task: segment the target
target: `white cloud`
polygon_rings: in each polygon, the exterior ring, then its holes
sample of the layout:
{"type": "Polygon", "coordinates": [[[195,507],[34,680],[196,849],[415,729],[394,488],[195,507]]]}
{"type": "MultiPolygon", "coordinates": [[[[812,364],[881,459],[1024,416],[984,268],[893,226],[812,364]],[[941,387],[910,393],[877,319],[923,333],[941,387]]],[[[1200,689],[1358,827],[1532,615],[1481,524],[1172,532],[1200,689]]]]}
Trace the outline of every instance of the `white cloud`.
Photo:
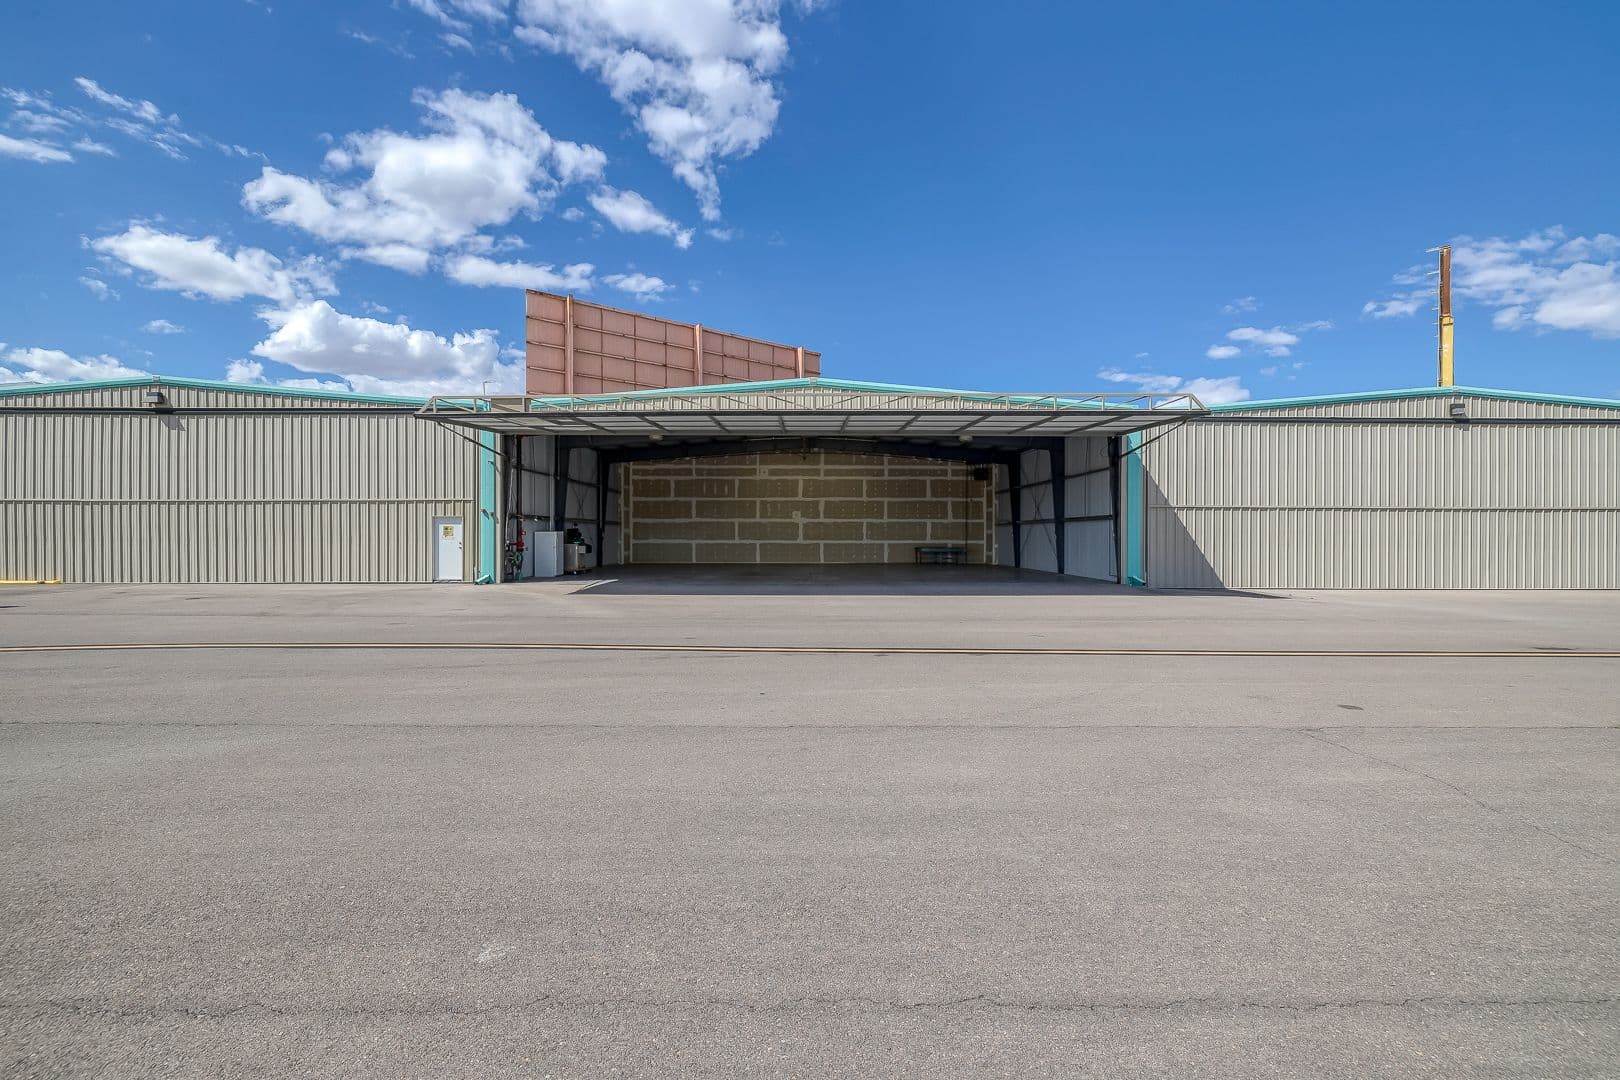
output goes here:
{"type": "Polygon", "coordinates": [[[1434,301],[1433,290],[1416,290],[1380,301],[1370,301],[1364,304],[1362,310],[1363,314],[1375,319],[1397,318],[1411,316],[1424,307],[1432,305],[1434,301]]]}
{"type": "Polygon", "coordinates": [[[151,100],[127,98],[104,88],[95,80],[80,75],[73,81],[87,97],[110,110],[114,114],[102,117],[99,123],[129,136],[146,142],[172,158],[186,159],[185,147],[210,146],[228,154],[249,155],[248,151],[184,131],[179,116],[166,113],[151,100]]]}
{"type": "MultiPolygon", "coordinates": [[[[1477,303],[1492,310],[1492,326],[1501,330],[1565,330],[1586,333],[1597,339],[1620,338],[1620,236],[1606,233],[1572,237],[1559,225],[1516,239],[1458,237],[1453,242],[1453,292],[1455,300],[1477,303]]],[[[1362,313],[1373,318],[1408,317],[1435,305],[1435,290],[1430,270],[1417,265],[1393,277],[1395,284],[1414,287],[1395,291],[1390,297],[1365,303],[1362,313]]]]}
{"type": "MultiPolygon", "coordinates": [[[[315,375],[336,377],[342,384],[362,393],[426,396],[434,394],[480,392],[487,382],[491,393],[522,393],[525,373],[521,358],[503,362],[496,332],[485,328],[447,338],[400,323],[391,323],[339,313],[323,300],[284,310],[261,313],[272,333],[252,349],[253,355],[315,375]]],[[[240,361],[232,365],[228,375],[263,378],[263,367],[255,361],[240,361]]]]}
{"type": "Polygon", "coordinates": [[[1569,237],[1562,227],[1552,227],[1517,240],[1494,237],[1481,240],[1461,236],[1453,244],[1453,287],[1456,297],[1494,308],[1493,325],[1500,329],[1565,330],[1583,332],[1600,339],[1620,338],[1620,237],[1609,234],[1569,237]]]}
{"type": "Polygon", "coordinates": [[[344,29],[343,34],[352,39],[381,49],[403,59],[414,60],[416,55],[403,45],[357,29],[344,29]]]}
{"type": "Polygon", "coordinates": [[[233,360],[228,364],[226,372],[226,381],[238,383],[261,384],[268,381],[264,375],[263,365],[257,361],[233,360]]]}
{"type": "Polygon", "coordinates": [[[469,29],[470,24],[465,20],[452,16],[446,8],[450,8],[463,14],[490,22],[504,21],[507,16],[508,0],[443,0],[407,0],[409,6],[436,20],[444,26],[463,31],[469,29]]]}
{"type": "Polygon", "coordinates": [[[407,0],[409,6],[447,26],[459,28],[465,28],[467,24],[453,17],[435,0],[407,0]]]}
{"type": "Polygon", "coordinates": [[[147,99],[132,100],[106,90],[94,80],[81,76],[74,80],[81,91],[94,100],[131,116],[144,124],[153,125],[165,123],[178,126],[178,116],[165,116],[160,108],[147,99]]]}
{"type": "Polygon", "coordinates": [[[697,194],[705,220],[719,220],[718,162],[748,155],[758,148],[774,129],[780,105],[773,79],[787,57],[787,41],[780,24],[780,0],[518,0],[516,35],[524,42],[570,56],[581,69],[595,74],[648,138],[650,150],[671,165],[674,174],[697,194]]]}
{"type": "Polygon", "coordinates": [[[1144,393],[1187,393],[1195,395],[1207,405],[1246,400],[1250,397],[1250,392],[1241,385],[1241,377],[1235,375],[1215,378],[1199,377],[1187,379],[1180,376],[1143,372],[1128,372],[1118,369],[1103,369],[1098,372],[1098,377],[1110,382],[1131,384],[1144,393]]]}
{"type": "Polygon", "coordinates": [[[619,231],[630,233],[652,233],[668,237],[681,249],[689,248],[693,238],[692,229],[682,229],[679,224],[662,213],[647,198],[632,190],[619,190],[604,186],[589,195],[588,200],[593,208],[619,231]]]}
{"type": "Polygon", "coordinates": [[[14,157],[42,164],[51,163],[70,162],[74,160],[72,154],[55,145],[33,139],[19,139],[0,134],[0,155],[14,157]]]}
{"type": "Polygon", "coordinates": [[[603,279],[604,283],[614,288],[633,294],[640,299],[654,299],[671,287],[659,277],[638,273],[606,275],[603,279]]]}
{"type": "Polygon", "coordinates": [[[1200,377],[1189,380],[1180,387],[1180,391],[1193,394],[1207,405],[1228,403],[1247,400],[1251,397],[1251,392],[1242,386],[1240,377],[1235,375],[1215,378],[1200,377]]]}
{"type": "Polygon", "coordinates": [[[40,135],[56,135],[69,126],[69,121],[63,116],[48,112],[39,112],[28,109],[18,109],[11,114],[7,121],[8,125],[28,133],[40,135]]]}
{"type": "Polygon", "coordinates": [[[446,260],[444,272],[454,280],[463,284],[481,287],[493,286],[567,292],[589,290],[592,284],[591,277],[595,267],[588,263],[569,264],[560,270],[549,264],[536,264],[521,262],[501,262],[475,255],[459,255],[446,260]]]}
{"type": "Polygon", "coordinates": [[[287,305],[311,295],[335,294],[336,288],[323,263],[312,257],[288,264],[261,248],[243,247],[228,253],[216,237],[209,236],[199,239],[160,231],[136,222],[121,234],[105,236],[88,243],[92,249],[149,275],[145,285],[223,301],[257,295],[287,305]]]}
{"type": "Polygon", "coordinates": [[[1247,349],[1257,349],[1268,357],[1279,358],[1289,356],[1301,339],[1300,334],[1331,329],[1334,324],[1329,320],[1315,320],[1288,326],[1273,326],[1269,328],[1243,326],[1232,329],[1225,334],[1226,343],[1212,344],[1204,354],[1212,360],[1229,360],[1240,355],[1247,349]]]}
{"type": "Polygon", "coordinates": [[[295,378],[280,378],[272,380],[265,373],[263,364],[255,361],[237,359],[230,362],[226,370],[226,381],[250,385],[283,387],[291,389],[349,391],[353,389],[347,382],[339,379],[295,378]]]}
{"type": "Polygon", "coordinates": [[[1226,336],[1229,341],[1244,343],[1263,348],[1267,356],[1281,357],[1289,355],[1291,348],[1299,342],[1299,336],[1279,326],[1265,329],[1249,326],[1244,326],[1229,331],[1226,336]]]}
{"type": "MultiPolygon", "coordinates": [[[[184,160],[186,147],[209,147],[227,155],[254,156],[248,149],[184,130],[178,117],[165,112],[149,100],[127,98],[104,88],[95,80],[82,76],[75,79],[76,86],[96,106],[86,110],[57,104],[49,94],[6,87],[0,89],[0,97],[16,107],[6,123],[31,132],[65,138],[77,131],[81,136],[73,144],[73,148],[85,153],[115,156],[114,149],[81,133],[87,129],[106,128],[149,144],[171,157],[184,160]]],[[[59,155],[48,159],[58,161],[73,160],[60,146],[51,146],[59,155]]],[[[0,135],[0,147],[6,138],[0,135]]]]}
{"type": "Polygon", "coordinates": [[[143,328],[146,333],[168,335],[181,334],[186,332],[185,328],[177,325],[165,319],[150,320],[143,328]]]}
{"type": "Polygon", "coordinates": [[[295,176],[270,167],[243,188],[243,205],[271,221],[299,228],[328,241],[351,244],[353,254],[389,265],[415,264],[416,256],[405,257],[406,248],[415,249],[424,265],[427,253],[465,243],[486,226],[505,224],[521,213],[535,216],[549,207],[562,185],[599,178],[607,158],[598,148],[552,138],[513,95],[470,93],[454,89],[438,94],[419,92],[414,100],[424,109],[427,134],[408,135],[386,130],[350,134],[326,156],[326,167],[335,175],[364,169],[364,178],[352,183],[295,176]]]}
{"type": "Polygon", "coordinates": [[[568,207],[562,211],[560,215],[562,219],[571,222],[577,222],[583,220],[585,216],[584,211],[578,207],[568,207]]]}
{"type": "Polygon", "coordinates": [[[1098,372],[1098,376],[1106,381],[1117,383],[1128,383],[1136,385],[1141,391],[1149,393],[1161,393],[1174,392],[1184,381],[1178,376],[1141,372],[1128,372],[1118,369],[1103,369],[1098,372]]]}
{"type": "Polygon", "coordinates": [[[92,293],[99,300],[118,299],[120,294],[105,282],[97,278],[87,275],[78,277],[79,283],[92,293]]]}
{"type": "Polygon", "coordinates": [[[470,40],[458,33],[446,33],[441,35],[441,40],[450,48],[474,52],[475,48],[470,40]]]}
{"type": "Polygon", "coordinates": [[[1223,312],[1229,314],[1237,314],[1253,312],[1261,306],[1257,298],[1253,296],[1246,296],[1234,300],[1223,306],[1223,312]]]}
{"type": "Polygon", "coordinates": [[[451,0],[452,6],[466,14],[491,22],[500,22],[506,19],[511,0],[451,0]]]}
{"type": "Polygon", "coordinates": [[[404,243],[384,243],[357,247],[347,247],[340,249],[344,258],[357,258],[406,273],[421,274],[427,269],[432,255],[427,250],[404,243]]]}
{"type": "Polygon", "coordinates": [[[149,372],[124,365],[122,361],[109,355],[74,357],[60,350],[37,348],[13,348],[0,354],[0,382],[46,383],[145,376],[149,372]]]}

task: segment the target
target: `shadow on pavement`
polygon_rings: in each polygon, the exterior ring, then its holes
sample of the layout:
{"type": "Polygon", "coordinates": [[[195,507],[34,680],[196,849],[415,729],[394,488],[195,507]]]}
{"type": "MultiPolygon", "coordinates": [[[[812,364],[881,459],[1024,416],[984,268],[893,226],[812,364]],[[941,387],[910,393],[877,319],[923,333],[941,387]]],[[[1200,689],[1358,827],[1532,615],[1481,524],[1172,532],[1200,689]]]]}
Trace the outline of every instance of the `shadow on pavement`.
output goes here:
{"type": "MultiPolygon", "coordinates": [[[[1033,570],[1019,570],[1005,567],[889,564],[868,566],[728,565],[721,566],[647,565],[602,568],[572,580],[578,595],[704,595],[1040,596],[1045,595],[1153,597],[1171,594],[1033,570]]],[[[1173,595],[1218,599],[1235,597],[1281,599],[1285,597],[1263,593],[1214,590],[1203,592],[1178,592],[1173,595]]]]}

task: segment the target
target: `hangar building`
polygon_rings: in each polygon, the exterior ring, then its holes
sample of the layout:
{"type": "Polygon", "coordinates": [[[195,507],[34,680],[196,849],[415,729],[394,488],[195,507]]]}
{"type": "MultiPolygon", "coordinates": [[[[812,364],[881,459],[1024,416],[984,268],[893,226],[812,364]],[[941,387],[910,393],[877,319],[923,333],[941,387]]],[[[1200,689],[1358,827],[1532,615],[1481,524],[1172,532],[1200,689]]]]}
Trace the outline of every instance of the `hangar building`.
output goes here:
{"type": "Polygon", "coordinates": [[[528,393],[517,397],[402,399],[170,378],[0,388],[0,579],[113,582],[378,582],[507,580],[506,547],[522,532],[578,529],[612,565],[910,563],[926,556],[1161,588],[1323,589],[1374,588],[1620,588],[1620,401],[1447,387],[1206,407],[1191,395],[990,393],[825,379],[814,351],[531,291],[526,298],[528,393]]]}

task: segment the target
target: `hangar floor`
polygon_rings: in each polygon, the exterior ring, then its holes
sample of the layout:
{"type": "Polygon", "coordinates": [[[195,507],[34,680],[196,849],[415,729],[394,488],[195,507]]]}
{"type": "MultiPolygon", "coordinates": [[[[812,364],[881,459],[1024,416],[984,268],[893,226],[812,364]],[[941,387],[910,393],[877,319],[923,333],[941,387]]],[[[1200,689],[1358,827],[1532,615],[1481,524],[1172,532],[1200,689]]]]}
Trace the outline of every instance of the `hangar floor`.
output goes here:
{"type": "Polygon", "coordinates": [[[766,565],[643,565],[606,567],[578,579],[594,592],[657,595],[899,595],[928,596],[979,595],[1113,594],[1128,590],[1116,584],[1038,571],[979,565],[766,565]]]}

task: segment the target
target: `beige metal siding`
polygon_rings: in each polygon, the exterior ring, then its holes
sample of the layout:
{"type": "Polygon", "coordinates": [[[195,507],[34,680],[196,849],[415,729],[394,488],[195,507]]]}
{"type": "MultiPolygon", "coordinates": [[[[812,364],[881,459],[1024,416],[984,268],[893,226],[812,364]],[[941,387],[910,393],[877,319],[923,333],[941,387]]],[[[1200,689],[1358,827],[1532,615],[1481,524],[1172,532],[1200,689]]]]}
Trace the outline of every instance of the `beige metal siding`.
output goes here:
{"type": "MultiPolygon", "coordinates": [[[[432,577],[431,524],[433,517],[462,517],[468,566],[475,556],[476,516],[476,448],[447,429],[405,413],[330,411],[324,400],[165,387],[172,403],[186,407],[313,407],[315,411],[295,414],[76,414],[12,412],[0,415],[0,577],[105,582],[201,582],[426,581],[432,577]]],[[[40,407],[125,406],[121,388],[0,398],[0,405],[40,407]]]]}
{"type": "Polygon", "coordinates": [[[1590,409],[1571,416],[1566,406],[1469,398],[1469,415],[1522,419],[1572,419],[1570,424],[1374,423],[1372,416],[1444,416],[1448,398],[1332,405],[1315,415],[1352,418],[1351,422],[1286,423],[1208,421],[1189,424],[1146,448],[1146,571],[1153,587],[1527,589],[1620,587],[1620,426],[1578,423],[1589,415],[1614,417],[1615,410],[1590,409]]]}

